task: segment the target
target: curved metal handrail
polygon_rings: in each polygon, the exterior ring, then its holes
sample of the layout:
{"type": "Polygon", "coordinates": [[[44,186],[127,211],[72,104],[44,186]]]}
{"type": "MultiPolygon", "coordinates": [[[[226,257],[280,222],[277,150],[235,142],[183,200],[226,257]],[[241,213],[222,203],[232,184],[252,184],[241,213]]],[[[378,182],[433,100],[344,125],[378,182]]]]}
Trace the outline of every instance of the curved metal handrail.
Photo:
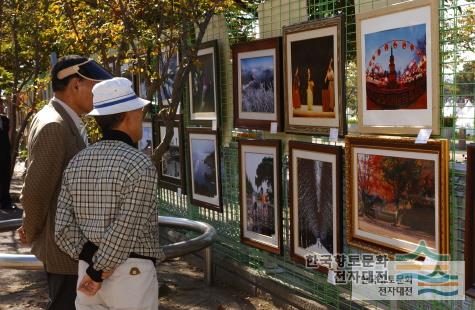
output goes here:
{"type": "MultiPolygon", "coordinates": [[[[202,234],[192,239],[166,245],[160,247],[164,252],[166,259],[169,259],[181,256],[207,248],[213,244],[217,234],[215,228],[206,223],[182,218],[163,216],[159,216],[159,225],[163,226],[188,229],[202,234]]],[[[20,254],[6,254],[0,253],[0,268],[24,270],[36,270],[43,269],[43,265],[34,255],[20,254]]],[[[17,228],[21,226],[22,219],[15,219],[13,220],[0,221],[0,232],[15,230],[17,228]]]]}
{"type": "Polygon", "coordinates": [[[28,270],[40,270],[44,269],[43,263],[37,259],[34,255],[28,254],[6,254],[0,253],[0,269],[5,269],[28,270]]]}
{"type": "Polygon", "coordinates": [[[18,228],[22,225],[22,219],[10,219],[12,220],[8,220],[0,221],[0,232],[5,232],[14,230],[18,228]]]}
{"type": "Polygon", "coordinates": [[[170,227],[187,229],[201,233],[201,235],[191,239],[167,245],[161,246],[161,248],[164,252],[166,259],[178,257],[198,251],[208,247],[213,243],[217,235],[215,228],[207,223],[181,218],[163,216],[159,216],[159,225],[170,227]]]}

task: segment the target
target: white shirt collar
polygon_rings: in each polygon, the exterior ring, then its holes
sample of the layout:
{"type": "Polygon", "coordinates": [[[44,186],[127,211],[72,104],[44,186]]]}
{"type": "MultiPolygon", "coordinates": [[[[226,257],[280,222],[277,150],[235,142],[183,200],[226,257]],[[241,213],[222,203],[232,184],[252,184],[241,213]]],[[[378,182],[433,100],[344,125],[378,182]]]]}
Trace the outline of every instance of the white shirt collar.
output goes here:
{"type": "Polygon", "coordinates": [[[77,113],[67,104],[61,100],[56,97],[54,97],[51,99],[57,102],[65,109],[68,114],[72,119],[79,131],[81,132],[82,128],[84,127],[83,123],[77,113]]]}

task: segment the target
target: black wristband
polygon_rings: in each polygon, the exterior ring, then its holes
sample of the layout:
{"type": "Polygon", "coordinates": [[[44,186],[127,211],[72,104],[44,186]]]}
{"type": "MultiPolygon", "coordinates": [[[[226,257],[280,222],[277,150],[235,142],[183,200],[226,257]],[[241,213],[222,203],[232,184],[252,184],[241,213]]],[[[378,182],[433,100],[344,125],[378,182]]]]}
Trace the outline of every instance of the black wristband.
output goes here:
{"type": "Polygon", "coordinates": [[[93,265],[88,265],[90,266],[86,269],[86,273],[93,281],[98,282],[103,282],[102,275],[103,271],[101,269],[100,271],[96,270],[91,266],[93,265]]]}
{"type": "Polygon", "coordinates": [[[82,260],[86,262],[90,265],[92,265],[92,260],[93,256],[99,247],[95,245],[95,244],[89,241],[87,241],[84,245],[80,254],[79,255],[79,260],[82,260]]]}

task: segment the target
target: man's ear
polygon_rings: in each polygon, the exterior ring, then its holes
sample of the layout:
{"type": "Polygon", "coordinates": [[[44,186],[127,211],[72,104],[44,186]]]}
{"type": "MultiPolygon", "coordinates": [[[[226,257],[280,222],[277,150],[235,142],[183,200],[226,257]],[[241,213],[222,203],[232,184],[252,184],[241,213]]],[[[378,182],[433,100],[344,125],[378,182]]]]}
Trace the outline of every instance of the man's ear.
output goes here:
{"type": "Polygon", "coordinates": [[[79,91],[79,87],[80,79],[75,77],[74,77],[69,81],[68,86],[70,91],[75,92],[79,91]]]}

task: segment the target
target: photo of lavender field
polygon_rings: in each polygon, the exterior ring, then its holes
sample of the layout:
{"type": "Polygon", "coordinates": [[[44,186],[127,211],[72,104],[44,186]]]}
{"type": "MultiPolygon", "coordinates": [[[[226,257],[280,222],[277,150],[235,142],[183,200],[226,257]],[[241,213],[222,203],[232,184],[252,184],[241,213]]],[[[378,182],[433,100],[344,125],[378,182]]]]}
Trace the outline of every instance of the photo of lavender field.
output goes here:
{"type": "Polygon", "coordinates": [[[240,72],[241,96],[241,112],[274,113],[275,109],[274,80],[274,56],[265,56],[261,57],[244,58],[240,60],[241,71],[240,72]]]}

